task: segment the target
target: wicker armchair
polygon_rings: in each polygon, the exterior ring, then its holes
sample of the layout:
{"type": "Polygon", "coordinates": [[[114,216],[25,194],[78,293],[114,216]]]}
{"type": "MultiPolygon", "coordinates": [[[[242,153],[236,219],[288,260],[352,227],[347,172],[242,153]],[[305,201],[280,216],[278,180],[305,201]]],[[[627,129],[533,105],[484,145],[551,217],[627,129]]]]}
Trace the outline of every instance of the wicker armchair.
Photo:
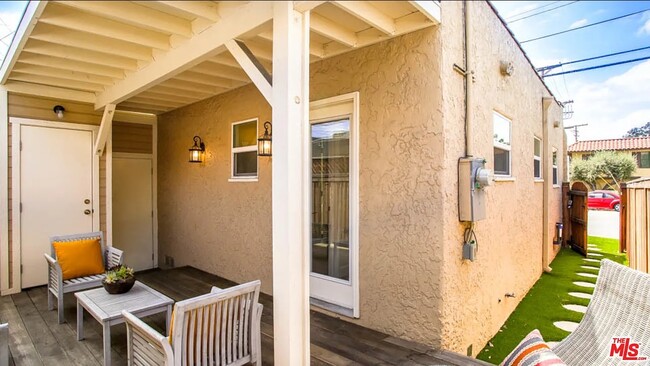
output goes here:
{"type": "Polygon", "coordinates": [[[101,286],[101,282],[105,275],[101,274],[65,280],[63,281],[62,270],[56,258],[56,254],[52,242],[73,241],[84,239],[99,239],[105,267],[108,268],[122,263],[123,251],[112,247],[105,248],[104,240],[102,231],[89,233],[61,236],[54,236],[50,238],[51,248],[51,256],[45,253],[44,256],[48,265],[48,310],[53,310],[54,306],[54,298],[57,298],[58,320],[60,324],[64,322],[64,307],[63,302],[64,294],[77,291],[101,286]]]}
{"type": "Polygon", "coordinates": [[[578,366],[610,365],[623,361],[615,356],[609,356],[612,349],[613,338],[630,338],[630,342],[639,343],[638,356],[650,358],[650,275],[626,267],[609,260],[603,258],[594,293],[584,316],[577,329],[552,349],[567,365],[578,366]]]}

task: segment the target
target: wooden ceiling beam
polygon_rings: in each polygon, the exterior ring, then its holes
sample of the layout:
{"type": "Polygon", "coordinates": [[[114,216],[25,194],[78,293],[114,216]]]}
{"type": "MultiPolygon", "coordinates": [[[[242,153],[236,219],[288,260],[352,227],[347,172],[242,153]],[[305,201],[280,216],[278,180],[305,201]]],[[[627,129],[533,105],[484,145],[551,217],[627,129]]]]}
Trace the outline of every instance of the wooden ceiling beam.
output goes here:
{"type": "Polygon", "coordinates": [[[340,25],[318,14],[315,13],[310,15],[310,27],[312,31],[323,36],[333,40],[346,46],[354,48],[358,46],[359,42],[356,34],[352,31],[343,27],[340,25]]]}
{"type": "Polygon", "coordinates": [[[111,85],[114,83],[114,79],[104,76],[90,75],[85,73],[37,65],[23,64],[19,61],[14,67],[12,71],[27,74],[38,75],[65,79],[92,83],[104,85],[111,85]]]}
{"type": "MultiPolygon", "coordinates": [[[[319,58],[324,58],[325,54],[324,49],[324,45],[313,40],[310,40],[310,55],[319,58]]],[[[268,30],[256,35],[261,39],[268,42],[272,42],[273,38],[273,34],[271,30],[268,30]]]]}
{"type": "Polygon", "coordinates": [[[130,2],[124,1],[60,1],[57,3],[73,8],[141,28],[161,33],[181,35],[189,38],[192,34],[192,29],[191,22],[184,19],[130,2]]]}
{"type": "Polygon", "coordinates": [[[440,24],[441,20],[441,8],[439,2],[433,1],[409,1],[410,4],[415,7],[418,11],[424,15],[435,25],[440,24]]]}
{"type": "Polygon", "coordinates": [[[143,61],[150,61],[152,58],[152,52],[151,48],[140,45],[111,38],[89,34],[68,29],[39,23],[39,27],[32,32],[30,38],[47,42],[85,49],[105,53],[114,54],[143,61]]]}
{"type": "Polygon", "coordinates": [[[379,30],[386,35],[394,35],[396,32],[395,20],[383,13],[369,2],[365,1],[334,1],[335,5],[350,14],[379,30]]]}
{"type": "Polygon", "coordinates": [[[175,95],[166,94],[155,91],[151,89],[141,93],[136,96],[139,97],[143,97],[149,99],[161,101],[173,102],[188,103],[192,103],[200,100],[195,97],[190,97],[183,93],[175,93],[175,95]]]}
{"type": "Polygon", "coordinates": [[[95,75],[108,77],[116,79],[122,79],[125,75],[123,70],[116,68],[94,64],[78,61],[69,60],[57,57],[26,53],[19,58],[19,62],[26,64],[54,67],[55,68],[79,72],[95,75]]]}
{"type": "Polygon", "coordinates": [[[67,100],[88,103],[95,103],[95,93],[62,88],[17,81],[8,81],[3,85],[9,92],[19,94],[36,96],[41,97],[67,100]]]}
{"type": "Polygon", "coordinates": [[[220,88],[231,89],[241,86],[245,84],[245,82],[236,81],[231,79],[227,79],[216,76],[209,75],[193,72],[193,69],[192,69],[175,76],[173,79],[186,81],[204,85],[220,87],[220,88]]]}
{"type": "Polygon", "coordinates": [[[96,108],[98,109],[109,103],[119,103],[163,81],[181,73],[217,55],[225,50],[224,42],[255,31],[260,27],[271,20],[273,15],[273,4],[269,2],[250,2],[239,6],[239,11],[233,12],[232,16],[227,16],[200,33],[166,53],[160,55],[156,60],[146,67],[128,76],[97,96],[96,108]]]}
{"type": "Polygon", "coordinates": [[[218,22],[221,18],[219,11],[218,5],[219,4],[207,1],[158,1],[158,3],[194,16],[200,18],[208,20],[212,22],[218,22]]]}
{"type": "Polygon", "coordinates": [[[71,80],[62,78],[38,75],[18,73],[19,72],[12,72],[9,76],[9,80],[19,81],[50,86],[65,86],[65,88],[92,92],[100,91],[104,90],[104,86],[100,84],[71,80]]]}
{"type": "Polygon", "coordinates": [[[250,82],[250,80],[244,71],[238,68],[233,67],[215,63],[205,62],[192,68],[190,71],[207,75],[215,76],[223,78],[228,79],[244,82],[250,82]]]}
{"type": "Polygon", "coordinates": [[[113,54],[99,52],[47,42],[40,41],[35,39],[30,39],[23,49],[23,52],[48,56],[58,57],[64,59],[84,62],[128,70],[137,70],[137,61],[133,59],[113,54]]]}
{"type": "Polygon", "coordinates": [[[187,103],[184,102],[176,101],[177,102],[167,101],[163,101],[156,99],[152,99],[144,97],[138,95],[127,100],[126,102],[132,103],[136,103],[146,105],[151,105],[156,107],[171,108],[177,108],[187,103]]]}
{"type": "Polygon", "coordinates": [[[198,84],[193,82],[182,80],[177,79],[173,78],[165,81],[159,84],[160,86],[173,88],[185,91],[196,92],[205,92],[209,95],[213,95],[219,93],[229,90],[229,88],[214,86],[207,86],[204,84],[198,84]]]}
{"type": "Polygon", "coordinates": [[[169,36],[160,32],[156,32],[122,23],[107,19],[103,17],[82,13],[55,3],[50,3],[39,19],[39,23],[48,24],[106,37],[114,39],[133,43],[160,50],[168,50],[170,46],[169,36]]]}
{"type": "Polygon", "coordinates": [[[191,97],[197,99],[195,100],[200,100],[211,96],[211,94],[205,91],[190,91],[183,89],[179,89],[171,86],[157,85],[146,91],[151,92],[167,95],[173,97],[179,95],[185,97],[191,97]]]}
{"type": "Polygon", "coordinates": [[[293,6],[296,11],[303,13],[307,11],[310,11],[326,2],[327,1],[293,1],[293,6]]]}

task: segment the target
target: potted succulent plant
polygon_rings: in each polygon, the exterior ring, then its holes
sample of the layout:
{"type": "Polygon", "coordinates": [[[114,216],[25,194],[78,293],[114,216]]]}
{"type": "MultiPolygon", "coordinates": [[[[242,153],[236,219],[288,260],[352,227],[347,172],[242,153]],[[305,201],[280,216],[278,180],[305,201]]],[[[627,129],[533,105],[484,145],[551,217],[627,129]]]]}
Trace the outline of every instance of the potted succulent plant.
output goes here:
{"type": "Polygon", "coordinates": [[[106,291],[111,294],[120,294],[128,292],[133,286],[135,282],[134,269],[121,264],[110,268],[106,272],[106,276],[102,282],[103,285],[106,291]]]}

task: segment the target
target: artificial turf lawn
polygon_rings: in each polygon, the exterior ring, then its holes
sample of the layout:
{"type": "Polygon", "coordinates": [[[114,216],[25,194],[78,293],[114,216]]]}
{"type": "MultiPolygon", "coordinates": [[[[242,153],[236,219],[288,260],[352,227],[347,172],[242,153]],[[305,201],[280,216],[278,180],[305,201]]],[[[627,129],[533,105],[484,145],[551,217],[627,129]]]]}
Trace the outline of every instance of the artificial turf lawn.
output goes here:
{"type": "MultiPolygon", "coordinates": [[[[567,304],[588,305],[589,300],[578,298],[568,295],[569,292],[592,293],[594,289],[576,286],[571,282],[578,281],[596,283],[596,278],[578,276],[577,272],[598,274],[596,270],[581,268],[583,266],[599,267],[601,263],[584,261],[584,257],[570,249],[562,248],[551,264],[552,272],[543,274],[523,299],[499,331],[479,354],[476,358],[498,365],[530,331],[538,328],[546,341],[559,341],[570,334],[554,326],[553,322],[561,320],[579,322],[584,314],[565,309],[562,305],[567,304]]],[[[599,248],[600,252],[592,251],[604,255],[598,259],[607,258],[627,265],[626,255],[618,253],[619,244],[618,240],[590,236],[588,242],[599,248]]]]}

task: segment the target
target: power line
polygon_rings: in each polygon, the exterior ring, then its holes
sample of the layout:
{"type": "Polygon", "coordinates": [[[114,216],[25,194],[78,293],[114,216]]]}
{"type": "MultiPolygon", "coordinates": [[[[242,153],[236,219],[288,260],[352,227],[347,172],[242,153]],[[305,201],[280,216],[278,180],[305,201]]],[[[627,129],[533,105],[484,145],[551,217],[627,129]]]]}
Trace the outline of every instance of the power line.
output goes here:
{"type": "Polygon", "coordinates": [[[635,15],[646,12],[650,9],[646,9],[631,13],[617,17],[586,25],[551,34],[546,35],[531,39],[520,42],[520,44],[539,40],[555,36],[569,32],[575,31],[586,28],[609,22],[620,19],[635,15]]]}
{"type": "Polygon", "coordinates": [[[567,71],[560,72],[553,74],[546,75],[543,77],[548,77],[561,75],[580,72],[592,70],[597,69],[629,63],[641,61],[648,60],[650,59],[650,56],[646,56],[648,57],[644,57],[635,59],[628,60],[612,63],[594,66],[585,68],[567,71]]]}
{"type": "Polygon", "coordinates": [[[557,3],[563,1],[561,0],[557,0],[559,1],[554,1],[541,6],[535,7],[531,9],[514,14],[510,16],[505,20],[507,21],[510,19],[515,18],[524,14],[539,10],[557,3]]]}
{"type": "Polygon", "coordinates": [[[562,62],[558,63],[558,64],[541,67],[536,69],[536,71],[541,72],[550,70],[559,67],[566,65],[599,59],[618,55],[650,49],[650,45],[646,47],[643,47],[630,50],[622,51],[593,57],[577,60],[562,63],[562,62]]]}
{"type": "Polygon", "coordinates": [[[577,0],[564,4],[562,4],[556,7],[549,9],[536,13],[510,21],[508,24],[511,24],[515,22],[533,17],[541,14],[555,10],[572,4],[578,2],[578,0],[577,0]]]}

